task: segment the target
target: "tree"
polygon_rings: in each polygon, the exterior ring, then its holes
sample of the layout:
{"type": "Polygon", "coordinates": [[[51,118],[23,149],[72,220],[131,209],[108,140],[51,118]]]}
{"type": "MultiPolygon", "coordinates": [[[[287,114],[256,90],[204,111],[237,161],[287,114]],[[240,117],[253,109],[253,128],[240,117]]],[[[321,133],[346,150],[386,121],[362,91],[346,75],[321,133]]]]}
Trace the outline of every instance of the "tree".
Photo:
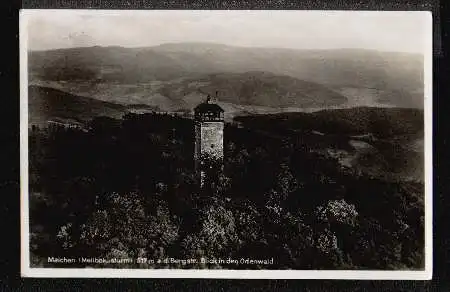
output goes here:
{"type": "Polygon", "coordinates": [[[323,222],[345,224],[353,227],[357,224],[357,220],[358,212],[353,204],[349,204],[343,199],[339,200],[330,200],[325,206],[321,206],[317,207],[316,211],[316,215],[319,220],[323,222]]]}
{"type": "Polygon", "coordinates": [[[235,219],[232,212],[224,207],[224,202],[218,199],[214,199],[211,203],[201,210],[199,219],[200,225],[200,230],[195,234],[189,235],[183,239],[182,244],[185,256],[204,256],[208,258],[216,258],[222,256],[229,256],[237,246],[238,242],[238,239],[235,219]]]}
{"type": "Polygon", "coordinates": [[[281,202],[282,202],[287,199],[289,195],[297,189],[298,185],[298,183],[296,179],[291,172],[288,165],[287,164],[283,164],[280,166],[280,170],[277,176],[277,188],[279,191],[281,196],[280,201],[281,202]]]}
{"type": "Polygon", "coordinates": [[[123,254],[129,257],[136,257],[140,255],[147,254],[156,256],[162,247],[163,253],[158,256],[163,256],[165,250],[178,239],[179,229],[179,222],[174,221],[165,204],[159,201],[155,207],[155,212],[153,215],[146,212],[145,208],[140,196],[136,193],[121,194],[113,193],[108,196],[107,208],[103,210],[99,210],[92,214],[92,215],[82,227],[81,236],[81,241],[84,250],[90,250],[93,252],[92,256],[102,256],[123,254]]]}

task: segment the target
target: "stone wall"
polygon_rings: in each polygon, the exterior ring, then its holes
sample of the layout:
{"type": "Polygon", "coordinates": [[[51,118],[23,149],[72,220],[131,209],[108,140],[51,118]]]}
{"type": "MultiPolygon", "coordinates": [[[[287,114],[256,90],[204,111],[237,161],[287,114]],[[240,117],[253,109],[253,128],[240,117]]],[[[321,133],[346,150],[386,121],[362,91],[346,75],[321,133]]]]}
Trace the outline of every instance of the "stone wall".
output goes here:
{"type": "Polygon", "coordinates": [[[207,155],[217,159],[223,158],[223,134],[224,126],[223,122],[204,122],[196,125],[196,152],[196,157],[194,158],[199,158],[198,155],[207,155]]]}

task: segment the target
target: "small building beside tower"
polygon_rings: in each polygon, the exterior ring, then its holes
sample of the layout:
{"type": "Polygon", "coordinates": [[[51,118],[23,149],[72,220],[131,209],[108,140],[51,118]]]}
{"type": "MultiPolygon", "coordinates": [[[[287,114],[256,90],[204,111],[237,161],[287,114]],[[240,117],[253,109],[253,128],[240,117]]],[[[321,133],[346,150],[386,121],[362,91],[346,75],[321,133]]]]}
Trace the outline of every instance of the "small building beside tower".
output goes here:
{"type": "Polygon", "coordinates": [[[205,164],[205,160],[216,161],[223,161],[224,151],[223,141],[224,139],[224,110],[218,105],[212,101],[210,95],[204,102],[195,107],[194,112],[195,141],[194,158],[196,171],[200,176],[200,183],[203,184],[204,172],[202,168],[205,164]]]}

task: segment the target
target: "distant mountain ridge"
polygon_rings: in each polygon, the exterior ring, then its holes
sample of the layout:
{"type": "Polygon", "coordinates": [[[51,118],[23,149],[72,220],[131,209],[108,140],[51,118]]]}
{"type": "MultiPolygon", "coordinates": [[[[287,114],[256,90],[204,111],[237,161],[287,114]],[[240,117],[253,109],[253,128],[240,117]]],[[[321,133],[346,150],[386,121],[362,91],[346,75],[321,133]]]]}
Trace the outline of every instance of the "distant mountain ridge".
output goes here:
{"type": "Polygon", "coordinates": [[[175,43],[143,48],[103,47],[89,47],[29,52],[30,79],[61,81],[75,81],[80,80],[105,83],[139,84],[154,81],[170,81],[181,78],[202,79],[205,75],[230,73],[267,72],[277,75],[289,76],[293,78],[326,86],[340,93],[343,88],[355,88],[365,90],[376,89],[380,91],[380,100],[384,103],[403,106],[421,107],[421,100],[423,100],[423,56],[409,53],[382,52],[356,49],[321,50],[307,50],[235,47],[221,44],[199,43],[175,43]]]}

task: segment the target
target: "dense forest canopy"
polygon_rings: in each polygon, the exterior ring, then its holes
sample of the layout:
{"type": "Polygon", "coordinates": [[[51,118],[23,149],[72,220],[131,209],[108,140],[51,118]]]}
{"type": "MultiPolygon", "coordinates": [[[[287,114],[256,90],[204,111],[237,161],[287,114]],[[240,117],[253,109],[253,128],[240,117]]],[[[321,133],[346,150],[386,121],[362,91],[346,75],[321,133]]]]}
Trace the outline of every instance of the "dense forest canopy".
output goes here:
{"type": "Polygon", "coordinates": [[[268,269],[418,269],[424,267],[424,191],[422,182],[389,179],[357,171],[351,167],[347,167],[325,152],[314,151],[312,145],[323,147],[322,143],[312,143],[312,136],[301,133],[285,135],[274,129],[226,123],[224,136],[225,156],[223,165],[211,165],[204,188],[199,187],[193,161],[193,121],[184,117],[155,114],[127,114],[121,119],[102,117],[94,118],[84,129],[48,128],[33,127],[30,131],[30,234],[32,266],[48,266],[47,257],[76,256],[106,258],[130,258],[143,257],[159,259],[168,258],[274,258],[273,264],[252,266],[237,264],[224,265],[215,263],[189,265],[175,264],[128,264],[119,267],[162,268],[169,267],[185,268],[268,269]]]}

